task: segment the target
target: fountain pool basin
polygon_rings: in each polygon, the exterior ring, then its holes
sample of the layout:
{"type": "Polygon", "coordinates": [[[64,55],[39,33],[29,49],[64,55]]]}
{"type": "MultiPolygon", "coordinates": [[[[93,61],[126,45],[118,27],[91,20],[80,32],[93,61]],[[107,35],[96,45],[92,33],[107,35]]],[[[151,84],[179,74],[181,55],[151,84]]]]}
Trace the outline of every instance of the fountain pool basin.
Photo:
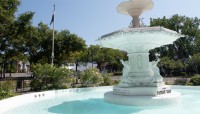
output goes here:
{"type": "Polygon", "coordinates": [[[172,86],[172,89],[180,93],[182,99],[182,103],[178,105],[173,105],[151,106],[125,106],[113,104],[108,103],[104,101],[104,93],[112,90],[113,87],[110,86],[106,87],[84,88],[73,89],[69,89],[50,91],[27,94],[22,95],[6,99],[0,101],[0,114],[156,114],[154,113],[163,114],[178,114],[176,113],[183,114],[200,114],[199,105],[200,107],[200,87],[186,86],[172,86]]]}

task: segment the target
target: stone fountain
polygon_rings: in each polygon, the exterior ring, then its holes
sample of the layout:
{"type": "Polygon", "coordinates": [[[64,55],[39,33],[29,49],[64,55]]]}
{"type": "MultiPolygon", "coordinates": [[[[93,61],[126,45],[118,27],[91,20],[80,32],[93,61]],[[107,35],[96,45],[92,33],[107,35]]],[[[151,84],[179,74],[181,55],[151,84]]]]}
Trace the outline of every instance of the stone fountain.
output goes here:
{"type": "Polygon", "coordinates": [[[126,61],[120,60],[124,67],[123,70],[123,75],[119,84],[119,85],[113,87],[113,91],[108,92],[104,94],[104,100],[111,103],[123,105],[148,106],[147,105],[153,106],[151,105],[163,105],[178,104],[180,101],[180,96],[181,96],[178,92],[172,91],[170,86],[165,84],[158,68],[157,64],[160,60],[149,62],[149,50],[164,45],[171,44],[183,35],[177,33],[177,32],[161,27],[143,27],[143,24],[139,23],[142,21],[138,18],[142,13],[149,10],[153,8],[154,4],[151,0],[130,0],[122,2],[118,5],[117,10],[120,13],[130,15],[132,18],[132,23],[129,28],[123,29],[104,35],[100,38],[98,40],[103,48],[104,47],[122,50],[128,53],[128,60],[126,61]]]}

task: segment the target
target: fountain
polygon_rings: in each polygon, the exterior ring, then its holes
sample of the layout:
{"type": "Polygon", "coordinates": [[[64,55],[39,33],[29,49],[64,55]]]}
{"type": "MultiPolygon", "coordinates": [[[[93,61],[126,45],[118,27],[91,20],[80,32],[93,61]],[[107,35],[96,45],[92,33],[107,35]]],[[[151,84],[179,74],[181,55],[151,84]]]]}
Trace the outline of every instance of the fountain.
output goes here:
{"type": "Polygon", "coordinates": [[[133,19],[130,27],[125,29],[120,30],[104,35],[98,39],[102,47],[117,49],[124,51],[128,53],[128,60],[126,61],[120,60],[124,67],[123,70],[123,75],[119,84],[119,85],[113,87],[113,91],[107,92],[104,95],[104,100],[111,103],[123,105],[146,106],[151,105],[165,105],[176,104],[180,103],[181,99],[181,95],[176,91],[172,91],[170,86],[165,84],[159,70],[157,66],[159,59],[156,61],[149,62],[149,50],[164,45],[171,44],[183,35],[177,33],[177,32],[161,27],[144,27],[140,22],[139,16],[144,12],[152,9],[154,4],[151,0],[131,0],[122,2],[118,5],[117,10],[120,13],[130,15],[133,19]]]}

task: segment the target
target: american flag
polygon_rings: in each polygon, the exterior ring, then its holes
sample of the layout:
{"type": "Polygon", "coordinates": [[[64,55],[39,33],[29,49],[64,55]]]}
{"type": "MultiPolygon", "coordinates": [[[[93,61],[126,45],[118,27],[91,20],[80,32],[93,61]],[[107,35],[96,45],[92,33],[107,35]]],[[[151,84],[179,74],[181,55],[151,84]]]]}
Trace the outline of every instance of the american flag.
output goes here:
{"type": "Polygon", "coordinates": [[[55,10],[55,5],[54,3],[54,8],[51,21],[50,24],[50,25],[54,22],[55,10]]]}

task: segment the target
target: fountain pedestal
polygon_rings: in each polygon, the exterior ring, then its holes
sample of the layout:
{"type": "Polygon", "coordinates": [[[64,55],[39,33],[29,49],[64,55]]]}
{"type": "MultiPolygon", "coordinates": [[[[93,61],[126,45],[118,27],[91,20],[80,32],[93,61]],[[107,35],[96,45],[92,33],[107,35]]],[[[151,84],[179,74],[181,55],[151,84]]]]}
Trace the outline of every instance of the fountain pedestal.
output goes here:
{"type": "MultiPolygon", "coordinates": [[[[166,94],[154,96],[134,95],[119,95],[112,92],[114,91],[109,91],[111,92],[106,92],[104,95],[104,100],[107,102],[115,104],[131,106],[156,106],[169,105],[173,105],[180,104],[181,102],[181,97],[180,93],[173,91],[169,94],[166,94]]],[[[141,87],[140,89],[142,89],[141,87]]]]}
{"type": "Polygon", "coordinates": [[[164,84],[162,76],[160,76],[159,68],[157,66],[158,61],[149,62],[149,56],[148,58],[149,53],[145,52],[146,53],[137,52],[138,53],[134,52],[135,53],[128,54],[129,59],[126,61],[121,60],[121,61],[124,66],[123,71],[123,75],[119,85],[113,87],[113,91],[105,93],[104,96],[104,100],[111,103],[123,105],[147,106],[158,105],[164,105],[179,104],[181,100],[180,99],[180,94],[176,92],[172,92],[170,86],[164,84]]]}
{"type": "Polygon", "coordinates": [[[128,54],[128,61],[125,61],[121,60],[122,64],[124,65],[123,72],[123,76],[119,85],[119,87],[139,87],[159,87],[164,85],[162,76],[160,76],[159,70],[160,69],[156,66],[159,61],[159,60],[157,61],[149,62],[149,53],[147,52],[133,52],[135,53],[128,54]]]}
{"type": "Polygon", "coordinates": [[[138,106],[155,105],[161,105],[178,104],[181,102],[180,98],[180,94],[172,91],[170,86],[164,84],[163,79],[157,66],[159,60],[150,62],[149,59],[149,50],[163,45],[170,44],[181,36],[181,35],[173,31],[166,29],[162,27],[147,27],[143,28],[133,28],[123,29],[103,36],[99,39],[101,47],[105,47],[117,49],[125,51],[128,53],[128,60],[126,61],[120,60],[124,67],[123,70],[123,75],[120,81],[119,85],[113,87],[113,91],[104,94],[104,100],[108,102],[123,105],[134,105],[138,106]]]}
{"type": "Polygon", "coordinates": [[[160,76],[159,69],[157,66],[158,61],[149,62],[149,53],[147,52],[133,52],[135,53],[128,54],[128,61],[125,61],[121,60],[121,61],[124,66],[123,71],[123,75],[121,80],[118,86],[114,87],[113,91],[115,94],[128,95],[157,95],[162,89],[162,91],[166,91],[166,93],[169,93],[171,90],[170,86],[167,86],[164,84],[162,76],[160,76]]]}
{"type": "Polygon", "coordinates": [[[138,87],[126,88],[122,88],[118,86],[114,86],[113,89],[113,93],[117,95],[124,95],[128,96],[126,95],[132,96],[130,95],[135,96],[133,95],[137,96],[141,95],[142,96],[155,96],[165,94],[171,93],[171,87],[167,85],[162,85],[164,86],[156,87],[138,87]]]}

